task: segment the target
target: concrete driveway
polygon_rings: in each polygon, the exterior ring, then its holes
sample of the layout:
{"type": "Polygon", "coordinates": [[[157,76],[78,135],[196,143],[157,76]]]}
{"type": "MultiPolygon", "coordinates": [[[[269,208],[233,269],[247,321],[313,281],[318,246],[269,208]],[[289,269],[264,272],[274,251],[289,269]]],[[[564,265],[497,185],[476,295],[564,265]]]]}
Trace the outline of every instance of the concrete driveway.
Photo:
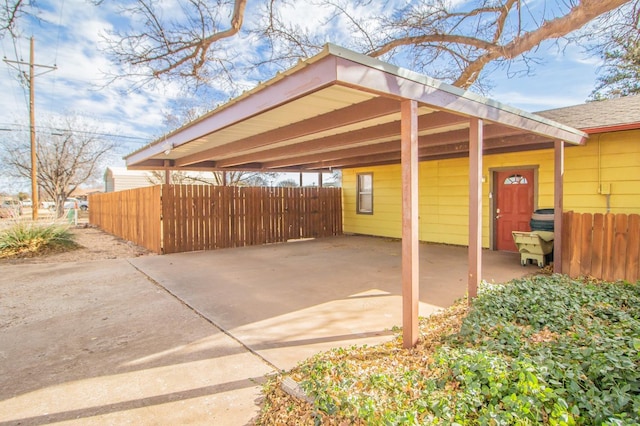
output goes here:
{"type": "MultiPolygon", "coordinates": [[[[279,369],[288,369],[317,352],[339,346],[379,343],[390,338],[392,328],[401,324],[401,246],[398,240],[360,236],[338,237],[281,244],[133,259],[131,263],[202,315],[243,343],[246,347],[279,369]]],[[[449,305],[467,293],[467,249],[462,247],[420,244],[420,314],[426,316],[449,305]]],[[[485,251],[484,256],[483,278],[489,281],[504,282],[537,269],[532,266],[524,268],[519,265],[519,254],[485,251]]]]}
{"type": "Polygon", "coordinates": [[[2,266],[0,276],[0,425],[35,425],[52,424],[103,425],[107,424],[164,425],[191,424],[239,425],[250,423],[259,412],[260,384],[273,368],[152,282],[124,259],[79,263],[2,266]]]}
{"type": "MultiPolygon", "coordinates": [[[[6,266],[0,275],[0,425],[35,425],[59,422],[66,424],[203,424],[232,425],[249,424],[259,411],[260,385],[268,373],[292,367],[317,351],[339,346],[379,342],[391,338],[391,327],[401,324],[400,242],[379,238],[346,236],[267,246],[82,263],[6,266]]],[[[421,244],[421,315],[427,315],[448,305],[466,293],[466,248],[421,244]]],[[[483,278],[500,282],[537,270],[534,266],[521,268],[518,254],[485,252],[483,278]]]]}

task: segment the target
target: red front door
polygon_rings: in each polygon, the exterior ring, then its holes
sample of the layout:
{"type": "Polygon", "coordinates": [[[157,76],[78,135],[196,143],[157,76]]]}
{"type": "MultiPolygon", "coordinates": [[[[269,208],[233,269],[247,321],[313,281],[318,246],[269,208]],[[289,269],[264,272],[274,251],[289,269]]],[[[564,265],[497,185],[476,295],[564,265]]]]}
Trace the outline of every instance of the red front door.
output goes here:
{"type": "Polygon", "coordinates": [[[497,193],[496,196],[497,200],[496,219],[496,231],[497,235],[496,242],[497,249],[503,251],[517,251],[517,248],[513,240],[512,231],[530,231],[530,222],[534,207],[534,174],[532,169],[524,169],[522,170],[513,170],[496,172],[497,193]]]}

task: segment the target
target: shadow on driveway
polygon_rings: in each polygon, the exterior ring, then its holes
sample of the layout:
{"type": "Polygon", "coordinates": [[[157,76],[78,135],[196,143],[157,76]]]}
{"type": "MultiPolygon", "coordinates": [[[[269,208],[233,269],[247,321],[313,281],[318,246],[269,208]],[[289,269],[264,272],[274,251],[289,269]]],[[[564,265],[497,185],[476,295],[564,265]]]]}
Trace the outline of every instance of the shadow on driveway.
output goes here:
{"type": "MultiPolygon", "coordinates": [[[[401,324],[401,246],[398,240],[360,236],[342,236],[323,239],[299,241],[279,244],[131,259],[131,263],[185,303],[280,369],[288,369],[320,350],[356,344],[374,344],[391,338],[393,327],[401,324]]],[[[420,244],[420,315],[425,316],[448,306],[466,294],[467,276],[467,249],[462,247],[428,244],[420,244]]],[[[534,270],[520,267],[519,254],[484,251],[483,280],[504,282],[534,270]]]]}

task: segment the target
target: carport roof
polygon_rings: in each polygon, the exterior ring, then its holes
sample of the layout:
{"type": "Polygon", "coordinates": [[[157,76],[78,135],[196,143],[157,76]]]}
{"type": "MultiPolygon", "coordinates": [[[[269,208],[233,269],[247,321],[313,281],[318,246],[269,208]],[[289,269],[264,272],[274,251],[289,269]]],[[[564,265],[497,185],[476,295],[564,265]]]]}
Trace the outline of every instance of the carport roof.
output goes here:
{"type": "Polygon", "coordinates": [[[474,94],[425,76],[328,43],[320,53],[208,113],[125,157],[127,168],[138,169],[232,170],[282,171],[324,171],[329,169],[400,163],[400,105],[402,100],[415,100],[418,105],[419,160],[468,156],[470,117],[481,118],[484,123],[484,153],[490,153],[551,147],[555,139],[582,145],[587,137],[585,133],[547,119],[474,94]]]}

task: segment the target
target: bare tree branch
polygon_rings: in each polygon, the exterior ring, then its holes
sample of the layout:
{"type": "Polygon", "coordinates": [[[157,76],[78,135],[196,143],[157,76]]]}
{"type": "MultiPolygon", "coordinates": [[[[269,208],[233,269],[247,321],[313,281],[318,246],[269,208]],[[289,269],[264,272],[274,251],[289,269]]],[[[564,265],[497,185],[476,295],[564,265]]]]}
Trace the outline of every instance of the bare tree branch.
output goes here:
{"type": "Polygon", "coordinates": [[[314,55],[326,42],[335,42],[376,57],[399,58],[410,66],[464,88],[478,83],[482,71],[491,63],[507,63],[516,60],[527,61],[527,55],[545,41],[573,37],[579,29],[628,3],[633,0],[568,0],[530,4],[523,0],[476,0],[462,4],[445,0],[416,0],[406,3],[401,2],[362,0],[257,0],[249,26],[242,31],[247,5],[246,0],[172,0],[181,7],[183,16],[167,20],[162,17],[163,7],[172,4],[153,0],[135,0],[127,12],[144,23],[144,29],[137,32],[109,35],[108,50],[118,63],[129,68],[123,72],[129,75],[145,75],[150,79],[180,80],[205,85],[215,81],[235,85],[241,70],[243,76],[255,74],[258,67],[270,70],[288,67],[296,60],[314,55]],[[299,11],[309,8],[324,11],[318,18],[300,19],[299,11]],[[234,40],[241,40],[251,48],[244,52],[233,50],[234,40]]]}
{"type": "MultiPolygon", "coordinates": [[[[56,204],[58,213],[62,215],[64,200],[81,185],[99,176],[99,169],[106,158],[114,148],[113,144],[98,138],[92,130],[75,117],[71,116],[65,118],[63,122],[50,127],[61,129],[54,134],[39,133],[37,141],[37,177],[39,186],[56,204]]],[[[7,175],[19,178],[30,179],[31,173],[30,147],[28,139],[14,139],[10,147],[2,154],[2,161],[7,175]]]]}
{"type": "Polygon", "coordinates": [[[497,59],[512,59],[532,49],[545,40],[559,38],[583,26],[595,18],[616,8],[628,2],[628,0],[582,0],[579,5],[573,7],[567,15],[544,23],[537,30],[527,33],[498,49],[491,49],[466,67],[458,78],[453,84],[460,87],[466,88],[473,84],[484,67],[490,62],[497,59]]]}
{"type": "Polygon", "coordinates": [[[222,20],[218,17],[227,2],[220,0],[211,6],[207,0],[190,0],[181,4],[188,26],[184,26],[175,20],[164,21],[161,17],[163,13],[154,0],[137,0],[135,6],[125,9],[128,14],[141,17],[144,21],[144,30],[140,32],[126,33],[113,32],[106,40],[108,52],[112,55],[116,62],[134,68],[146,68],[153,78],[174,73],[182,77],[199,77],[208,59],[207,55],[215,43],[232,37],[239,32],[243,23],[247,0],[233,0],[233,10],[230,17],[228,28],[219,29],[222,20]],[[182,70],[182,66],[187,66],[187,71],[182,70]]]}
{"type": "Polygon", "coordinates": [[[401,46],[412,45],[418,45],[430,43],[449,44],[461,44],[485,50],[492,50],[499,47],[499,45],[495,43],[472,37],[449,34],[426,34],[424,35],[407,37],[389,42],[373,51],[367,53],[369,56],[378,57],[383,55],[401,46]]]}
{"type": "Polygon", "coordinates": [[[24,0],[3,0],[3,2],[0,6],[0,38],[7,32],[11,34],[11,36],[16,37],[15,30],[18,21],[23,15],[27,13],[26,9],[29,7],[24,0]]]}

